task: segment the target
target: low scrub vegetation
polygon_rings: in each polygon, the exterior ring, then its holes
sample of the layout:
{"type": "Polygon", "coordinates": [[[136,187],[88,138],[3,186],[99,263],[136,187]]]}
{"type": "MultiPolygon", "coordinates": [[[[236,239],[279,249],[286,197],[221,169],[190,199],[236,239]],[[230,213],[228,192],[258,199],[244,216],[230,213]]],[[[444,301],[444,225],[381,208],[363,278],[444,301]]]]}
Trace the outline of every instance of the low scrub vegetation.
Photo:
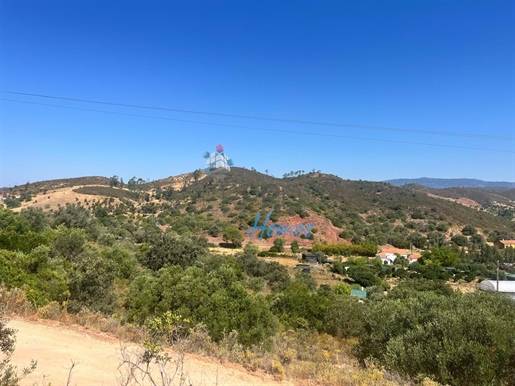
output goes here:
{"type": "Polygon", "coordinates": [[[136,197],[130,191],[106,186],[87,186],[73,189],[74,192],[89,195],[96,195],[103,196],[112,197],[120,199],[130,199],[136,197]]]}
{"type": "MultiPolygon", "coordinates": [[[[264,369],[279,379],[294,378],[329,385],[396,385],[441,383],[451,385],[512,385],[515,360],[513,321],[515,306],[510,300],[487,294],[460,294],[453,291],[448,282],[464,282],[493,277],[499,259],[504,273],[513,273],[514,251],[501,251],[487,245],[475,226],[467,227],[453,243],[441,237],[448,229],[448,221],[429,209],[407,215],[403,210],[391,206],[382,214],[363,216],[347,207],[343,200],[331,201],[324,196],[344,194],[299,175],[306,185],[295,185],[299,180],[289,177],[283,193],[274,183],[256,181],[249,190],[219,197],[230,215],[227,220],[215,219],[204,211],[219,191],[203,180],[180,191],[164,188],[148,193],[138,183],[129,194],[137,194],[141,205],[137,206],[129,196],[116,203],[108,199],[86,204],[69,204],[49,213],[31,207],[16,212],[0,208],[0,298],[8,311],[88,325],[141,343],[150,334],[164,345],[181,345],[182,349],[240,363],[251,369],[264,369]],[[292,276],[284,265],[258,258],[258,247],[250,245],[230,256],[211,254],[204,234],[222,238],[233,245],[241,246],[243,231],[251,224],[258,210],[277,209],[274,214],[281,211],[280,199],[285,201],[284,208],[303,208],[326,213],[352,243],[315,243],[312,250],[327,261],[327,256],[334,257],[333,276],[343,281],[331,285],[318,283],[311,275],[302,273],[292,276]],[[374,258],[383,237],[397,245],[408,242],[432,246],[415,264],[399,257],[391,267],[374,258]],[[363,289],[367,292],[366,300],[350,296],[351,289],[363,289]],[[303,189],[305,206],[293,202],[297,189],[303,189]],[[428,229],[421,230],[421,215],[428,229]]],[[[361,185],[363,196],[391,196],[395,190],[385,184],[361,185]]],[[[283,242],[277,240],[270,250],[260,255],[291,256],[283,242]]],[[[99,187],[97,193],[106,189],[126,192],[114,187],[99,187]]],[[[356,207],[367,204],[355,197],[356,207]]],[[[300,251],[297,244],[291,251],[300,251]]]]}

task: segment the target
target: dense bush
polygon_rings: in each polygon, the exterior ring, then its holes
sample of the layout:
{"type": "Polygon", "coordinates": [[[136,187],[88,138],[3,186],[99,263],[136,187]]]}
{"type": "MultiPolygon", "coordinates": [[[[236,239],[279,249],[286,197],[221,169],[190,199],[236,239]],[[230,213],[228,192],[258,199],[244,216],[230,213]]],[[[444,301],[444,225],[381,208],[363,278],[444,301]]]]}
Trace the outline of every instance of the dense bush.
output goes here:
{"type": "Polygon", "coordinates": [[[53,301],[62,301],[66,299],[68,288],[62,262],[53,260],[49,256],[49,248],[44,246],[37,247],[29,254],[0,250],[0,277],[2,282],[8,289],[15,288],[24,288],[30,301],[37,306],[41,306],[53,301]]]}
{"type": "Polygon", "coordinates": [[[182,267],[187,267],[192,265],[201,257],[209,253],[206,240],[198,237],[185,235],[162,234],[149,240],[147,248],[140,260],[143,265],[151,269],[156,271],[167,265],[178,265],[182,267]]]}
{"type": "Polygon", "coordinates": [[[433,248],[429,251],[424,251],[420,260],[422,264],[436,264],[443,267],[453,267],[457,265],[460,261],[460,256],[457,250],[452,248],[446,247],[441,248],[433,248]]]}
{"type": "Polygon", "coordinates": [[[273,246],[268,250],[271,252],[276,252],[280,253],[284,252],[284,250],[285,240],[281,238],[275,238],[273,242],[273,246]]]}
{"type": "Polygon", "coordinates": [[[112,286],[116,273],[115,264],[112,260],[104,259],[96,248],[89,247],[74,260],[69,275],[69,288],[70,292],[69,309],[74,312],[78,312],[84,306],[96,311],[96,310],[111,313],[114,311],[114,294],[112,290],[112,286]]]}
{"type": "Polygon", "coordinates": [[[246,275],[253,277],[259,277],[265,279],[272,291],[275,292],[282,290],[290,283],[290,276],[285,266],[275,262],[268,262],[258,259],[254,251],[249,248],[247,249],[243,253],[236,256],[236,261],[246,275]]]}
{"type": "Polygon", "coordinates": [[[477,232],[476,228],[471,225],[466,225],[462,230],[462,235],[466,236],[470,236],[476,233],[477,232]]]}
{"type": "Polygon", "coordinates": [[[312,329],[322,331],[325,327],[324,321],[328,311],[332,305],[331,299],[323,292],[311,291],[307,284],[297,281],[292,281],[284,291],[274,296],[271,302],[271,309],[285,325],[295,328],[312,329]]]}
{"type": "Polygon", "coordinates": [[[431,378],[444,384],[455,385],[512,385],[515,374],[515,326],[513,322],[515,315],[515,305],[510,298],[481,293],[463,295],[443,296],[433,293],[422,293],[408,298],[396,299],[388,299],[371,303],[364,313],[364,330],[357,348],[358,357],[362,360],[370,358],[393,371],[414,379],[431,378]]]}
{"type": "Polygon", "coordinates": [[[245,289],[241,280],[241,272],[231,264],[224,264],[219,268],[209,273],[202,269],[195,267],[190,267],[184,270],[178,266],[164,268],[158,272],[156,276],[147,274],[140,275],[131,283],[128,300],[130,320],[142,323],[151,315],[161,315],[168,311],[174,312],[192,320],[194,324],[204,324],[208,330],[213,340],[218,341],[233,330],[238,332],[238,341],[247,346],[263,342],[273,334],[277,326],[277,322],[271,313],[267,301],[263,295],[249,292],[245,289]]]}
{"type": "Polygon", "coordinates": [[[451,238],[451,242],[456,245],[459,246],[466,246],[468,243],[468,239],[466,236],[462,235],[456,235],[451,238]]]}
{"type": "Polygon", "coordinates": [[[368,267],[356,266],[350,266],[347,271],[347,275],[355,281],[358,285],[365,287],[375,286],[380,285],[382,281],[376,274],[373,270],[368,267]]]}
{"type": "Polygon", "coordinates": [[[431,292],[440,295],[450,296],[455,293],[449,285],[440,281],[435,281],[421,278],[423,279],[407,279],[401,282],[389,293],[388,298],[395,299],[408,298],[417,294],[418,293],[426,293],[431,292]]]}
{"type": "Polygon", "coordinates": [[[292,241],[291,245],[291,249],[292,253],[298,253],[300,252],[300,248],[299,244],[297,240],[293,240],[295,241],[292,241]]]}

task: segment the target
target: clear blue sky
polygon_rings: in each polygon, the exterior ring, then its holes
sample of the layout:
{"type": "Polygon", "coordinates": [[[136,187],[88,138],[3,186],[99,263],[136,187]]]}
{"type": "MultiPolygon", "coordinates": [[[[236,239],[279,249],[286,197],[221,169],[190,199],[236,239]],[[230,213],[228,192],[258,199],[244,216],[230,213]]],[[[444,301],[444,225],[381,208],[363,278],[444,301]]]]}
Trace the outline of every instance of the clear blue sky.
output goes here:
{"type": "Polygon", "coordinates": [[[0,1],[0,89],[6,91],[175,109],[304,121],[326,122],[352,126],[329,126],[124,107],[0,93],[0,187],[48,179],[94,175],[157,179],[192,171],[204,167],[203,151],[212,151],[219,142],[237,165],[280,176],[289,171],[318,169],[348,179],[379,180],[404,177],[457,177],[515,181],[515,3],[490,1],[180,1],[0,1]],[[396,130],[375,130],[358,126],[390,127],[396,130]],[[460,133],[461,135],[439,135],[426,132],[460,133]],[[183,121],[235,126],[217,126],[183,121]]]}

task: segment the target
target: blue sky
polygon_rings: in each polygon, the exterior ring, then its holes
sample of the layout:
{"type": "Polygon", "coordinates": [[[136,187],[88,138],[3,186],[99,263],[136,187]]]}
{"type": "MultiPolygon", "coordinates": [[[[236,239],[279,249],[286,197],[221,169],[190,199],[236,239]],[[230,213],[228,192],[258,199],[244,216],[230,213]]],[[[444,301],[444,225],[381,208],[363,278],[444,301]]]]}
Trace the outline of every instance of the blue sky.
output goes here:
{"type": "Polygon", "coordinates": [[[490,1],[193,1],[189,2],[117,1],[0,1],[0,90],[4,91],[172,109],[158,110],[89,103],[0,92],[0,187],[48,179],[96,175],[157,179],[192,171],[204,167],[203,151],[212,151],[220,142],[236,165],[279,176],[293,170],[321,170],[347,179],[378,180],[406,177],[455,177],[515,181],[515,3],[490,1]],[[313,124],[229,117],[224,114],[309,122],[313,124]],[[214,115],[170,111],[184,110],[222,114],[214,115]]]}

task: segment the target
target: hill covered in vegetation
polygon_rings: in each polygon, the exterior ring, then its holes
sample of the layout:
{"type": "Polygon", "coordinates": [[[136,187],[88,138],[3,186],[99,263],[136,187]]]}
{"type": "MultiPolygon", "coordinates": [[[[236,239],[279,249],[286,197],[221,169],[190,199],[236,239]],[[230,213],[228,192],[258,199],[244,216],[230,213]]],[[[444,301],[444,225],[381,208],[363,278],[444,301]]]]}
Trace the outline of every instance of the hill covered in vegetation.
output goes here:
{"type": "Polygon", "coordinates": [[[458,187],[473,188],[513,188],[515,184],[513,182],[501,181],[485,181],[476,179],[456,178],[455,179],[433,178],[421,177],[423,178],[409,178],[386,180],[385,182],[389,183],[395,186],[401,186],[411,184],[415,184],[437,189],[441,189],[458,187]]]}
{"type": "Polygon", "coordinates": [[[486,241],[512,235],[512,219],[403,187],[378,182],[350,181],[318,172],[292,172],[279,179],[251,170],[234,167],[231,173],[205,176],[201,171],[151,182],[135,177],[124,183],[117,176],[90,182],[74,178],[64,186],[51,182],[31,184],[3,191],[10,197],[0,211],[0,302],[49,318],[104,319],[109,327],[139,329],[149,334],[147,360],[159,358],[162,346],[180,344],[187,350],[238,362],[251,369],[262,369],[281,379],[286,378],[319,385],[405,385],[409,384],[490,385],[512,384],[515,353],[514,326],[515,305],[509,298],[483,293],[462,293],[452,288],[473,288],[478,280],[495,278],[498,260],[501,279],[515,272],[515,249],[498,250],[486,241]],[[257,213],[270,213],[269,222],[286,225],[311,224],[310,232],[286,237],[270,237],[270,252],[248,241],[247,229],[255,225],[257,213]],[[388,266],[375,256],[378,246],[388,242],[399,248],[413,247],[425,250],[415,263],[400,255],[388,266]],[[319,263],[308,264],[296,269],[300,252],[312,252],[319,263]],[[246,248],[225,249],[232,253],[220,254],[208,241],[246,248]],[[367,290],[364,300],[351,296],[351,290],[367,290]],[[261,258],[261,252],[277,253],[278,259],[261,258]]]}
{"type": "Polygon", "coordinates": [[[400,248],[442,246],[452,242],[453,237],[462,235],[463,228],[468,227],[475,229],[473,242],[493,241],[499,237],[510,238],[514,229],[512,221],[513,213],[508,196],[487,191],[461,188],[438,190],[412,185],[398,187],[382,182],[352,181],[317,172],[304,173],[290,173],[279,179],[252,170],[233,168],[230,174],[218,176],[206,176],[202,171],[150,182],[135,177],[125,183],[116,176],[110,178],[92,177],[42,182],[4,190],[12,195],[19,195],[20,206],[39,206],[45,209],[45,201],[65,188],[72,188],[75,195],[73,202],[105,215],[137,215],[143,218],[153,218],[158,225],[168,227],[180,233],[187,231],[206,236],[219,237],[223,228],[229,225],[236,227],[243,232],[254,224],[258,212],[262,213],[261,222],[267,212],[271,212],[270,221],[286,223],[296,216],[306,220],[317,219],[313,240],[371,242],[380,245],[388,243],[400,248]],[[464,196],[478,204],[474,207],[459,202],[464,196]]]}

